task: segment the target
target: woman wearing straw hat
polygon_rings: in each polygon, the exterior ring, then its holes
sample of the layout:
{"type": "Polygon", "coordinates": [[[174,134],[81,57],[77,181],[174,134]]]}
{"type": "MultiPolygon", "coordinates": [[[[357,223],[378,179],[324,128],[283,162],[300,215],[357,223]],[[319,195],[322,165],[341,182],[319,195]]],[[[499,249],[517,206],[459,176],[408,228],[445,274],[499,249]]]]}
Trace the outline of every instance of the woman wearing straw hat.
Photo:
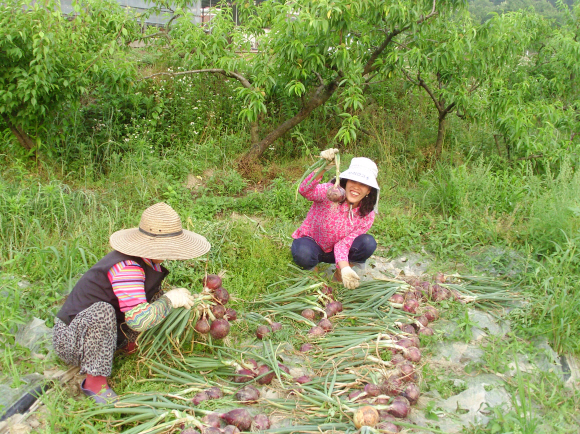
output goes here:
{"type": "Polygon", "coordinates": [[[158,203],[146,209],[143,213],[138,228],[121,230],[111,234],[110,243],[114,250],[105,256],[81,277],[66,300],[55,320],[53,343],[57,355],[68,364],[80,366],[82,372],[87,374],[81,386],[82,391],[98,403],[114,402],[116,395],[109,386],[107,380],[111,373],[113,358],[116,349],[123,348],[128,352],[134,349],[134,343],[138,334],[160,323],[173,308],[183,307],[189,309],[193,304],[193,297],[186,288],[173,289],[164,294],[160,285],[169,272],[160,264],[165,260],[184,260],[202,256],[210,250],[210,244],[203,236],[183,229],[179,215],[166,203],[158,203]]]}
{"type": "MultiPolygon", "coordinates": [[[[334,182],[320,184],[324,171],[310,183],[315,173],[308,176],[299,187],[299,192],[307,199],[313,202],[306,218],[302,224],[293,234],[292,255],[296,264],[305,269],[313,269],[319,262],[336,263],[335,280],[341,281],[346,288],[353,289],[359,286],[360,277],[352,267],[364,268],[365,261],[373,254],[377,245],[375,239],[367,233],[373,224],[378,202],[379,188],[376,178],[378,173],[377,165],[368,158],[361,157],[352,159],[349,169],[340,174],[340,184],[346,193],[346,199],[341,203],[337,204],[327,199],[326,192],[334,182]]],[[[338,150],[330,149],[321,152],[320,156],[332,163],[338,150]]]]}

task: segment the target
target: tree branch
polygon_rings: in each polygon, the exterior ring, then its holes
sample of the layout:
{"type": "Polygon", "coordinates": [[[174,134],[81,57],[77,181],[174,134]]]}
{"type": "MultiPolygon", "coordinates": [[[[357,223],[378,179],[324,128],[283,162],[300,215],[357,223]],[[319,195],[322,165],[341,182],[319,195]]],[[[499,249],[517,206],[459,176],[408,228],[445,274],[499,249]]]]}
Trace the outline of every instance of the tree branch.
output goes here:
{"type": "Polygon", "coordinates": [[[215,73],[223,75],[230,78],[233,78],[239,81],[245,88],[252,89],[254,88],[250,81],[240,74],[239,73],[216,68],[214,69],[205,69],[185,71],[174,73],[165,72],[157,73],[144,77],[136,81],[141,81],[159,76],[168,76],[172,77],[195,74],[198,73],[215,73]]]}
{"type": "Polygon", "coordinates": [[[435,105],[437,109],[440,114],[444,112],[444,109],[441,104],[427,84],[423,81],[419,73],[418,72],[417,77],[418,85],[423,88],[424,88],[435,104],[435,105]]]}

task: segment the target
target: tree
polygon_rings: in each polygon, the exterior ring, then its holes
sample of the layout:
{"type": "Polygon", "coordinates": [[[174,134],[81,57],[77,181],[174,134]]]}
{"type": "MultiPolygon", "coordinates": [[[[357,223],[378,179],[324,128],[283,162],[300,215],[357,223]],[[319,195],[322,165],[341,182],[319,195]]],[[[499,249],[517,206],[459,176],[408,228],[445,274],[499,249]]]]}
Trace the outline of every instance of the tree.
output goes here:
{"type": "Polygon", "coordinates": [[[539,18],[534,14],[521,12],[497,16],[481,25],[474,25],[469,16],[459,16],[445,22],[437,21],[424,28],[421,37],[402,41],[410,49],[401,61],[401,71],[408,81],[424,90],[433,102],[437,111],[438,131],[434,146],[436,159],[441,155],[445,133],[447,117],[452,112],[463,118],[473,116],[488,90],[491,83],[500,79],[518,66],[534,34],[539,18]]]}
{"type": "Polygon", "coordinates": [[[580,142],[580,55],[580,1],[571,11],[564,2],[558,1],[559,7],[565,17],[563,25],[555,25],[545,20],[537,22],[535,39],[530,43],[518,66],[491,86],[486,111],[489,115],[488,119],[498,135],[503,138],[509,158],[520,159],[535,159],[558,162],[571,156],[578,162],[577,149],[580,142]]]}
{"type": "Polygon", "coordinates": [[[162,43],[181,60],[188,70],[179,74],[161,73],[166,76],[199,73],[216,73],[239,80],[238,94],[245,106],[238,115],[250,124],[252,144],[241,164],[251,164],[275,141],[333,98],[339,107],[342,126],[336,137],[346,143],[355,139],[359,122],[357,111],[364,109],[366,98],[364,89],[376,81],[388,79],[392,74],[401,50],[398,40],[420,35],[420,28],[432,20],[442,20],[466,4],[460,0],[385,1],[381,0],[300,0],[292,2],[267,1],[256,6],[247,1],[238,3],[241,26],[235,26],[227,8],[218,9],[208,28],[195,25],[183,9],[175,11],[181,15],[167,33],[169,43],[164,39],[162,43]],[[260,120],[267,116],[267,99],[281,88],[297,107],[295,113],[265,133],[260,132],[260,120]],[[257,43],[258,49],[252,50],[252,43],[257,43]]]}
{"type": "Polygon", "coordinates": [[[40,140],[44,123],[68,102],[76,100],[89,89],[95,80],[104,81],[112,88],[122,85],[126,74],[118,68],[108,67],[112,55],[122,46],[124,38],[133,38],[131,34],[138,30],[137,22],[129,15],[122,12],[117,3],[112,1],[89,1],[82,4],[73,2],[75,13],[70,19],[61,13],[59,2],[51,0],[35,1],[10,0],[0,4],[0,109],[1,119],[25,149],[32,150],[37,146],[35,138],[40,140]]]}

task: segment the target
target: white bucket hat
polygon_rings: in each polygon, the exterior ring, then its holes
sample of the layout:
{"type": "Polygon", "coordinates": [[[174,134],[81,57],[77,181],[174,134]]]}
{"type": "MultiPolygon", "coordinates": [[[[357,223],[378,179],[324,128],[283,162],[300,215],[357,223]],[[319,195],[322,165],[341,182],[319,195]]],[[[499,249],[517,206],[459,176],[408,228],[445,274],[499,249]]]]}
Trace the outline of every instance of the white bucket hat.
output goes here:
{"type": "Polygon", "coordinates": [[[146,209],[143,213],[138,228],[134,228],[117,231],[110,236],[110,243],[113,249],[128,255],[160,260],[184,260],[201,256],[208,252],[211,246],[205,237],[188,230],[184,230],[179,215],[168,205],[161,202],[146,209]]]}
{"type": "Polygon", "coordinates": [[[376,214],[378,210],[378,204],[380,189],[377,182],[378,169],[376,164],[368,158],[364,157],[356,157],[351,160],[349,168],[340,174],[340,178],[359,182],[368,186],[375,188],[377,191],[377,199],[373,209],[376,214]]]}

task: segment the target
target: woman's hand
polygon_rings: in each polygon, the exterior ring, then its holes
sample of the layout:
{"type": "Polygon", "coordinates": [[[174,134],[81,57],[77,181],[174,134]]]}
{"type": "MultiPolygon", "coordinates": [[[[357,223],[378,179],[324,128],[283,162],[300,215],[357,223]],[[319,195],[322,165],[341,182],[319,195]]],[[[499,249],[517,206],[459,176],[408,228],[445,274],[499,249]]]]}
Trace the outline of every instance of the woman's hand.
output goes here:
{"type": "Polygon", "coordinates": [[[194,305],[195,300],[191,293],[185,288],[177,288],[169,291],[164,294],[169,299],[171,303],[173,308],[183,307],[189,310],[194,305]]]}
{"type": "Polygon", "coordinates": [[[360,282],[360,278],[356,272],[349,266],[340,269],[342,278],[343,285],[348,289],[355,289],[359,286],[360,282]]]}
{"type": "Polygon", "coordinates": [[[334,163],[335,156],[339,151],[339,150],[335,148],[332,148],[325,150],[320,153],[320,157],[321,157],[332,163],[333,161],[334,163]]]}

